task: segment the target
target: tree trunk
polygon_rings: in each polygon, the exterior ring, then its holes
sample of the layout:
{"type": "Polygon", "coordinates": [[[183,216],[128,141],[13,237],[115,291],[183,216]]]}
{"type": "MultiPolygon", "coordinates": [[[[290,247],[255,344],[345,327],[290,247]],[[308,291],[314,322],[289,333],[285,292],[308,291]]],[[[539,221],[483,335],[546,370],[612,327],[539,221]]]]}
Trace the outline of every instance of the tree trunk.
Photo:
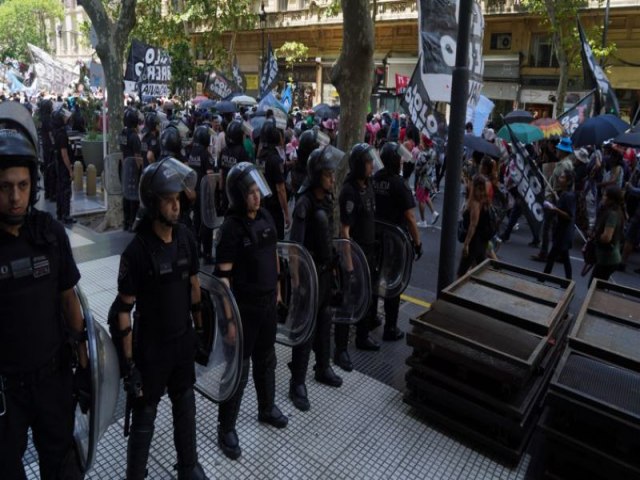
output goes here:
{"type": "MultiPolygon", "coordinates": [[[[364,141],[365,125],[371,91],[374,65],[373,56],[375,46],[374,27],[370,13],[368,0],[341,0],[343,16],[343,41],[341,53],[331,72],[331,80],[339,93],[341,106],[338,142],[338,148],[348,154],[355,144],[364,141]]],[[[336,174],[336,184],[339,189],[348,171],[348,162],[343,162],[338,167],[336,174]]]]}
{"type": "MultiPolygon", "coordinates": [[[[108,108],[108,143],[110,152],[117,152],[119,148],[118,137],[123,127],[123,76],[124,78],[123,63],[125,51],[128,41],[128,37],[136,22],[135,8],[137,0],[122,0],[118,19],[114,22],[106,11],[102,0],[82,0],[77,3],[83,6],[95,30],[98,40],[96,51],[104,70],[106,84],[108,108]]],[[[119,228],[122,223],[122,197],[110,195],[108,201],[108,209],[103,221],[97,230],[106,230],[112,228],[119,228]]]]}
{"type": "Polygon", "coordinates": [[[563,33],[556,14],[555,5],[555,0],[545,0],[545,5],[553,31],[553,45],[559,65],[560,72],[558,86],[556,94],[555,111],[553,116],[556,117],[560,115],[564,112],[564,105],[569,77],[569,65],[568,58],[563,39],[563,33]]]}

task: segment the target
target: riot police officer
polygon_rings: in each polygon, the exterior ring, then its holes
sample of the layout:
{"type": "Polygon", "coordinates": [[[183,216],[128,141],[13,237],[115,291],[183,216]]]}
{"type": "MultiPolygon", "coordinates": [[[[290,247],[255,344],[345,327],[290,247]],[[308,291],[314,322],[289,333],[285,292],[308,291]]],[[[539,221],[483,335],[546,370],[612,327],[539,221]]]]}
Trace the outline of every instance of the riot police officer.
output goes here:
{"type": "Polygon", "coordinates": [[[160,159],[161,153],[159,134],[159,126],[160,122],[156,111],[146,112],[145,119],[145,131],[141,141],[141,151],[143,158],[145,167],[154,162],[160,159]]]}
{"type": "MultiPolygon", "coordinates": [[[[0,442],[0,471],[3,479],[14,480],[26,478],[21,459],[27,447],[27,429],[31,428],[39,460],[41,479],[81,478],[73,453],[74,403],[73,396],[71,358],[67,345],[68,334],[81,346],[84,326],[79,303],[73,289],[80,278],[64,228],[47,213],[36,210],[38,145],[35,126],[27,110],[15,102],[2,102],[0,106],[0,442]]],[[[87,367],[86,350],[79,350],[82,367],[87,367]]]]}
{"type": "MultiPolygon", "coordinates": [[[[204,124],[197,127],[194,132],[192,148],[188,158],[188,165],[195,170],[198,176],[196,192],[200,192],[200,186],[203,178],[207,175],[213,174],[215,169],[213,162],[213,158],[208,148],[211,140],[211,130],[208,125],[204,124]]],[[[200,245],[199,252],[201,252],[206,263],[212,263],[213,230],[205,225],[202,221],[201,214],[201,202],[196,200],[194,211],[194,230],[200,245]]]]}
{"type": "Polygon", "coordinates": [[[205,479],[205,475],[197,460],[195,429],[194,365],[196,338],[193,323],[201,327],[201,295],[198,277],[198,260],[195,241],[189,229],[179,223],[179,193],[185,189],[193,189],[197,180],[196,172],[177,160],[169,157],[150,165],[143,171],[140,181],[140,198],[146,214],[136,228],[136,235],[122,254],[118,279],[118,294],[109,312],[110,330],[120,357],[121,370],[132,411],[132,419],[127,452],[127,480],[144,479],[158,402],[167,389],[172,405],[174,438],[177,454],[178,479],[205,479]],[[131,312],[135,303],[136,311],[132,332],[131,312]]]}
{"type": "Polygon", "coordinates": [[[284,239],[285,228],[289,227],[290,223],[284,173],[284,160],[277,151],[277,147],[281,145],[282,141],[281,134],[273,121],[266,121],[262,127],[260,137],[260,152],[258,155],[258,163],[264,166],[265,177],[271,190],[275,194],[265,200],[265,207],[271,214],[275,221],[279,240],[284,239]]]}
{"type": "MultiPolygon", "coordinates": [[[[168,124],[164,129],[160,135],[161,153],[161,159],[169,157],[174,158],[182,162],[189,160],[183,155],[182,140],[178,128],[173,124],[168,124]]],[[[197,194],[195,190],[190,190],[181,191],[179,198],[180,202],[180,214],[179,221],[185,225],[193,231],[193,223],[191,217],[191,212],[196,200],[197,194]]]]}
{"type": "MultiPolygon", "coordinates": [[[[349,160],[350,171],[343,185],[339,198],[341,227],[340,231],[341,237],[353,239],[362,249],[372,272],[375,264],[374,254],[375,232],[375,201],[373,189],[370,180],[376,160],[373,148],[367,143],[355,144],[351,152],[349,160]]],[[[377,301],[373,301],[370,305],[368,312],[356,325],[356,348],[374,351],[379,350],[380,345],[369,337],[369,326],[377,311],[377,301]]],[[[349,328],[348,324],[336,324],[335,329],[335,344],[334,363],[347,371],[351,371],[353,367],[347,348],[349,328]]]]}
{"type": "Polygon", "coordinates": [[[70,216],[71,195],[71,186],[73,173],[71,159],[71,150],[66,129],[67,122],[71,115],[69,111],[63,108],[59,108],[52,115],[54,146],[56,153],[56,174],[57,178],[56,187],[56,209],[57,219],[67,224],[72,224],[77,221],[70,216]]]}
{"type": "MultiPolygon", "coordinates": [[[[243,162],[250,162],[249,158],[243,145],[244,135],[241,121],[232,121],[228,126],[226,132],[225,146],[220,153],[220,168],[222,185],[226,185],[226,180],[231,169],[236,165],[243,162]]],[[[226,193],[226,189],[221,189],[221,211],[225,213],[229,206],[228,199],[226,193]]]]}
{"type": "Polygon", "coordinates": [[[297,150],[297,159],[291,171],[291,180],[293,191],[297,193],[300,188],[303,184],[307,175],[307,163],[310,153],[320,146],[316,129],[311,129],[301,133],[297,150]]]}
{"type": "Polygon", "coordinates": [[[277,323],[276,304],[280,301],[278,283],[279,262],[276,250],[277,238],[275,225],[268,211],[261,207],[262,198],[271,194],[266,182],[255,165],[243,161],[232,168],[227,177],[226,184],[229,208],[221,229],[221,236],[217,246],[215,274],[230,285],[240,310],[244,338],[242,371],[240,384],[232,398],[219,405],[218,443],[224,454],[231,459],[239,458],[241,451],[235,426],[243,393],[248,380],[249,360],[253,361],[253,377],[258,399],[258,420],[278,428],[286,428],[288,420],[275,404],[275,378],[276,356],[274,347],[277,323]]]}
{"type": "Polygon", "coordinates": [[[288,366],[291,372],[289,395],[295,407],[303,411],[310,409],[305,381],[310,354],[312,347],[316,357],[315,373],[316,381],[335,387],[342,386],[342,380],[333,370],[330,364],[330,341],[331,315],[329,310],[335,258],[332,243],[333,221],[333,191],[337,162],[333,147],[326,146],[313,151],[308,160],[308,177],[294,210],[290,239],[303,245],[312,256],[318,276],[319,297],[315,328],[312,338],[303,344],[292,348],[292,359],[288,366]]]}
{"type": "MultiPolygon", "coordinates": [[[[422,242],[418,231],[414,213],[415,201],[411,190],[400,174],[403,160],[411,157],[411,153],[403,146],[395,142],[387,142],[381,149],[381,159],[384,167],[373,176],[373,188],[375,193],[376,219],[390,224],[399,226],[408,232],[413,242],[416,260],[422,256],[422,242]]],[[[400,296],[391,298],[386,298],[384,302],[385,320],[383,335],[383,340],[388,341],[403,339],[404,333],[397,328],[400,300],[400,296]]]]}
{"type": "MultiPolygon", "coordinates": [[[[120,147],[122,154],[123,161],[128,158],[132,157],[136,159],[138,171],[142,170],[143,165],[142,148],[142,144],[138,134],[139,115],[138,110],[132,107],[128,107],[124,113],[124,128],[121,133],[120,140],[120,147]]],[[[124,231],[131,231],[139,205],[139,201],[123,198],[124,231]]]]}

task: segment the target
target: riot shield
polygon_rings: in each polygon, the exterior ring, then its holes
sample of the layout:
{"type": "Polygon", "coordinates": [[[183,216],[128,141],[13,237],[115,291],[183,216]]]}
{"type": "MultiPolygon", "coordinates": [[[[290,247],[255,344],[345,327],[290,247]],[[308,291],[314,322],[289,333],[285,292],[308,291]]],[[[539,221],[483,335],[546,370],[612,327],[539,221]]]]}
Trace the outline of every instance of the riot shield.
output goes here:
{"type": "Polygon", "coordinates": [[[282,303],[278,305],[278,321],[276,337],[276,342],[283,345],[292,346],[300,345],[309,339],[312,334],[314,328],[318,303],[318,280],[314,262],[307,250],[302,245],[292,242],[278,242],[277,248],[280,264],[280,292],[282,303]]]}
{"type": "Polygon", "coordinates": [[[243,354],[242,350],[243,340],[241,320],[238,308],[230,289],[218,278],[204,272],[199,272],[198,276],[201,284],[202,318],[204,334],[206,341],[204,346],[209,353],[207,365],[196,364],[196,390],[209,399],[215,402],[221,402],[230,398],[237,389],[240,379],[243,354]]]}
{"type": "Polygon", "coordinates": [[[220,176],[219,172],[214,174],[207,174],[201,179],[200,188],[200,210],[202,223],[208,228],[212,229],[219,225],[215,202],[215,192],[220,180],[220,176]]]}
{"type": "Polygon", "coordinates": [[[332,287],[332,314],[334,322],[352,324],[357,323],[365,314],[369,306],[372,294],[371,289],[371,278],[367,260],[361,248],[354,242],[348,239],[333,239],[333,246],[337,254],[336,270],[334,275],[335,281],[332,287]]]}
{"type": "Polygon", "coordinates": [[[405,290],[409,283],[411,277],[414,251],[407,233],[398,226],[376,221],[375,226],[376,243],[375,266],[371,266],[372,274],[374,278],[374,289],[380,297],[387,298],[397,297],[405,290]]]}
{"type": "Polygon", "coordinates": [[[117,353],[109,335],[105,328],[94,320],[86,298],[77,285],[75,291],[80,303],[87,331],[87,348],[91,382],[91,397],[89,409],[85,414],[80,407],[76,406],[75,416],[74,435],[76,447],[82,468],[85,473],[91,469],[95,459],[98,442],[108,427],[112,423],[118,397],[120,382],[120,374],[117,353]]]}
{"type": "Polygon", "coordinates": [[[122,168],[122,189],[124,198],[131,201],[139,201],[139,196],[138,189],[142,164],[142,160],[135,157],[127,157],[123,159],[122,168]]]}

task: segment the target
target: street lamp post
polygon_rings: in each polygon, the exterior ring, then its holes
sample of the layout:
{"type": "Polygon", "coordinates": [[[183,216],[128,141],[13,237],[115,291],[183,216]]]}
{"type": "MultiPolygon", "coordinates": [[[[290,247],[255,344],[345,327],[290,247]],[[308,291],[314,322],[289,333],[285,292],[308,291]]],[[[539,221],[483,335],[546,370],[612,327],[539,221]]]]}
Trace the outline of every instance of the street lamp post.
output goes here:
{"type": "Polygon", "coordinates": [[[259,14],[259,18],[261,31],[261,40],[262,44],[260,62],[260,71],[259,73],[261,77],[264,73],[264,65],[265,43],[265,31],[267,20],[267,14],[264,6],[264,2],[261,2],[261,9],[259,14]]]}

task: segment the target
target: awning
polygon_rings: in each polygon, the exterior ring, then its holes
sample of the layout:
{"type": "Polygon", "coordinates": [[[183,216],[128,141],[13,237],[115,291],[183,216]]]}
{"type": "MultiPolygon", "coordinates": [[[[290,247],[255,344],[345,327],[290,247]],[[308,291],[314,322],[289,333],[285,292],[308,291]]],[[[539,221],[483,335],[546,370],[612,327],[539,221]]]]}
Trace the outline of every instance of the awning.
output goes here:
{"type": "Polygon", "coordinates": [[[609,80],[614,88],[623,89],[631,89],[640,90],[640,67],[628,66],[611,66],[607,75],[609,80]]]}
{"type": "Polygon", "coordinates": [[[509,79],[514,80],[520,78],[520,58],[518,54],[514,55],[493,55],[483,56],[484,64],[484,70],[483,77],[486,79],[493,79],[498,80],[509,79]]]}

